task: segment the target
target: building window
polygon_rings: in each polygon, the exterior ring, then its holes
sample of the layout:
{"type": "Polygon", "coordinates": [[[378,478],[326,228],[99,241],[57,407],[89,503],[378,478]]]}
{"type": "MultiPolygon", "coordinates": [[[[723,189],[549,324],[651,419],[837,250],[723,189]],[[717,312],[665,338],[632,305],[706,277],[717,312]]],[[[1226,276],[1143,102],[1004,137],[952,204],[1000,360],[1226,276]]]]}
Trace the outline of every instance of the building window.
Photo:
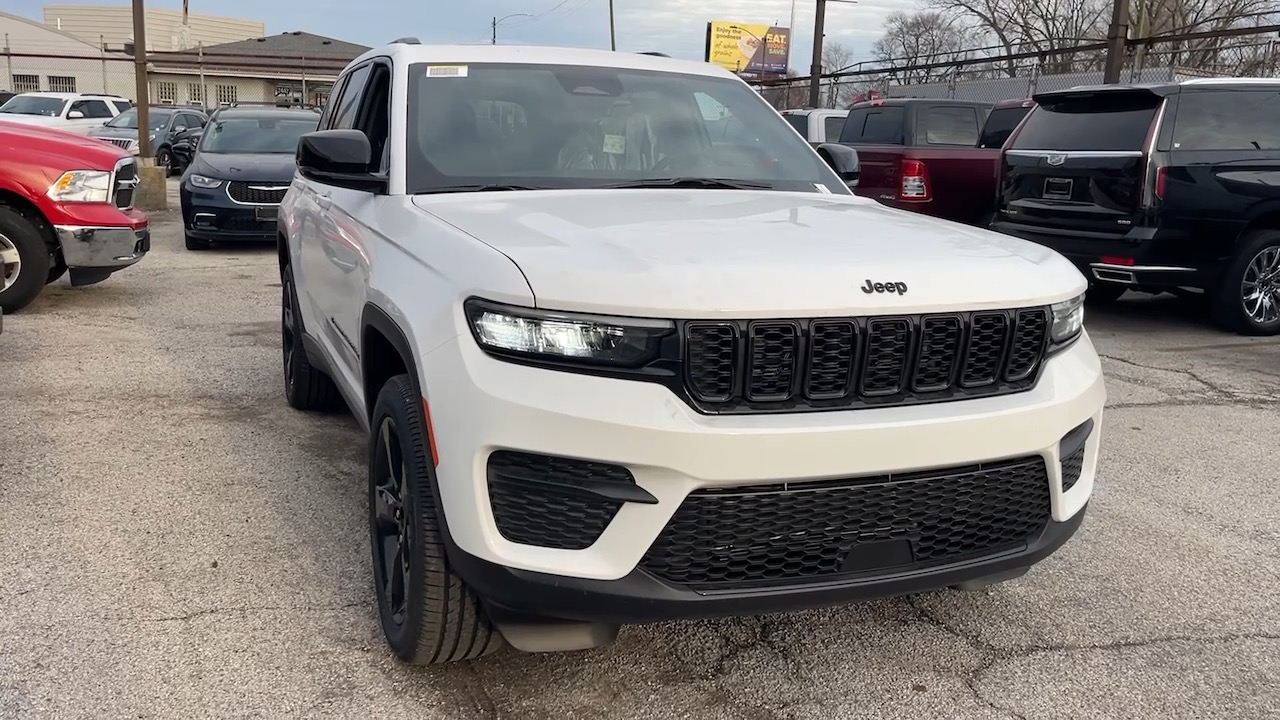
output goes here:
{"type": "Polygon", "coordinates": [[[219,105],[227,105],[237,103],[237,88],[233,85],[215,85],[216,94],[216,98],[219,105]]]}
{"type": "Polygon", "coordinates": [[[48,88],[50,92],[73,93],[77,92],[76,83],[76,77],[72,76],[47,76],[48,88]]]}
{"type": "Polygon", "coordinates": [[[13,91],[17,93],[36,92],[40,92],[40,79],[38,75],[15,74],[12,77],[13,91]]]}
{"type": "Polygon", "coordinates": [[[156,98],[159,104],[175,104],[177,100],[177,83],[170,81],[160,81],[156,83],[156,98]]]}
{"type": "Polygon", "coordinates": [[[187,87],[189,102],[193,104],[204,104],[204,87],[199,83],[188,83],[187,87]]]}

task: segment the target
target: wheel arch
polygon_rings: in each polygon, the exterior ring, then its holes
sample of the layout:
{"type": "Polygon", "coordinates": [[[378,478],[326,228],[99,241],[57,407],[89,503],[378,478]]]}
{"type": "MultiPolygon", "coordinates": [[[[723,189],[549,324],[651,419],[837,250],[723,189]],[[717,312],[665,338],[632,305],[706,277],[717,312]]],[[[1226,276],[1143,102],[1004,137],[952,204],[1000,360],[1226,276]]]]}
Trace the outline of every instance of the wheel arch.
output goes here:
{"type": "Polygon", "coordinates": [[[417,370],[418,366],[408,337],[386,311],[372,303],[366,303],[362,313],[360,338],[361,376],[366,417],[371,419],[378,392],[389,378],[401,373],[407,373],[418,397],[424,397],[417,370]]]}
{"type": "Polygon", "coordinates": [[[49,247],[51,251],[56,251],[58,247],[57,238],[53,227],[39,207],[20,194],[0,187],[0,207],[6,207],[13,210],[27,219],[34,225],[49,247]]]}

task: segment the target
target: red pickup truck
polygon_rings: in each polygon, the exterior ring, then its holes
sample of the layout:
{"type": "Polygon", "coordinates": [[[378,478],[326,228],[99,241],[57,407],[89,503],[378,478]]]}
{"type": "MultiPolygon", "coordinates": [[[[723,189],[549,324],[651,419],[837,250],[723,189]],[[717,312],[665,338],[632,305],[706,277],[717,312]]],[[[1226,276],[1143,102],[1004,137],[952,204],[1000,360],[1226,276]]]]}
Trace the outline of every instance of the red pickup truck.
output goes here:
{"type": "Polygon", "coordinates": [[[138,182],[136,159],[124,150],[106,142],[63,131],[0,121],[0,312],[11,313],[29,304],[45,286],[69,271],[74,287],[102,282],[113,273],[139,261],[151,249],[147,216],[133,207],[133,195],[138,182]]]}
{"type": "Polygon", "coordinates": [[[838,141],[857,150],[861,167],[857,193],[887,205],[950,220],[986,227],[994,213],[1001,147],[1034,104],[1031,100],[1009,100],[997,104],[943,99],[893,98],[852,104],[838,141]]]}

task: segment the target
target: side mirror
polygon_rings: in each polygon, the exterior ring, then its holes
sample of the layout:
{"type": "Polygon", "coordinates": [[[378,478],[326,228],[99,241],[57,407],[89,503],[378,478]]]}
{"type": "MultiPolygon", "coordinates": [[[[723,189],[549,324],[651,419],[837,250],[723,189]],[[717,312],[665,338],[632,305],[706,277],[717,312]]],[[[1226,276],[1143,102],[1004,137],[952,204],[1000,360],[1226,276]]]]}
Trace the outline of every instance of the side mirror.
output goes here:
{"type": "Polygon", "coordinates": [[[79,110],[70,110],[67,115],[68,119],[81,119],[85,118],[85,114],[79,110]]]}
{"type": "Polygon", "coordinates": [[[296,153],[296,162],[300,172],[304,176],[325,184],[372,192],[386,191],[386,180],[375,175],[370,170],[372,159],[372,147],[367,136],[360,130],[343,129],[318,131],[305,134],[300,138],[296,153]]]}
{"type": "Polygon", "coordinates": [[[818,153],[832,168],[850,188],[857,187],[860,173],[860,165],[858,155],[855,149],[836,143],[822,143],[817,148],[818,153]]]}

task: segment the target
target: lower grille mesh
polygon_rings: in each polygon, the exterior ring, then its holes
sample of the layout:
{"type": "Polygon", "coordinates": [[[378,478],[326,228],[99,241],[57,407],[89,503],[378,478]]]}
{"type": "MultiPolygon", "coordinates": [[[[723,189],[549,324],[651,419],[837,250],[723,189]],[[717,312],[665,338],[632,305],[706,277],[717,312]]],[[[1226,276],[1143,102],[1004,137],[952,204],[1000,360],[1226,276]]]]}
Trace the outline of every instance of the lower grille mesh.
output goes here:
{"type": "Polygon", "coordinates": [[[832,481],[702,489],[689,495],[641,562],[649,573],[674,584],[719,589],[743,586],[787,585],[880,571],[894,567],[940,565],[1020,548],[1038,536],[1050,518],[1049,484],[1044,459],[1038,456],[1015,461],[910,474],[832,481]]]}
{"type": "Polygon", "coordinates": [[[495,522],[503,538],[516,543],[557,549],[580,550],[592,546],[624,504],[621,500],[605,498],[584,489],[587,484],[601,481],[635,485],[631,473],[623,467],[595,462],[510,451],[496,451],[489,456],[487,477],[490,501],[495,522]]]}

